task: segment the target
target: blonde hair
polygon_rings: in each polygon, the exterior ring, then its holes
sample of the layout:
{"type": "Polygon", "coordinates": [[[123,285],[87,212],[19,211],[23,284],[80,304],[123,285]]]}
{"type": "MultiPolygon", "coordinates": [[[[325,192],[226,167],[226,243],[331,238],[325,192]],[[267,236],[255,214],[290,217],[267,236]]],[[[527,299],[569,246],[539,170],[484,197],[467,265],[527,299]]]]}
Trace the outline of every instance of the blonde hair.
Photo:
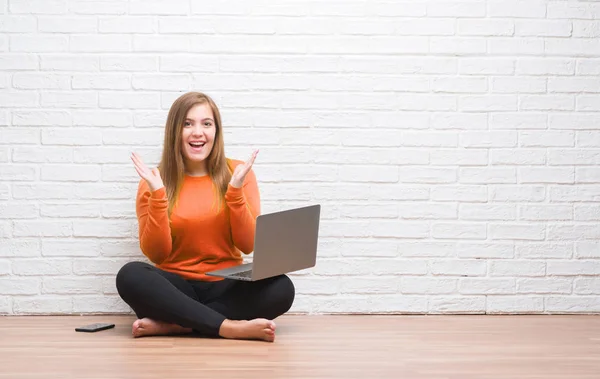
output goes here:
{"type": "Polygon", "coordinates": [[[176,99],[169,111],[166,123],[162,156],[158,167],[167,193],[169,215],[177,204],[185,173],[184,157],[182,151],[182,129],[189,110],[196,105],[203,104],[208,104],[212,111],[216,129],[213,147],[206,160],[208,174],[212,180],[217,202],[217,209],[221,208],[232,172],[228,160],[225,156],[221,117],[219,110],[215,103],[208,95],[198,92],[188,92],[176,99]]]}

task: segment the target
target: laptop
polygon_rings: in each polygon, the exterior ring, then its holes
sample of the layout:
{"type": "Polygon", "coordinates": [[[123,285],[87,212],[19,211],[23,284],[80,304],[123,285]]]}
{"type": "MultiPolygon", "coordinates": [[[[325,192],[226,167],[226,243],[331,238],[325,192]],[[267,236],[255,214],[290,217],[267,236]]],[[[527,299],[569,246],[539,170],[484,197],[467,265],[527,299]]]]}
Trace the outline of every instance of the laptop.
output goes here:
{"type": "Polygon", "coordinates": [[[256,281],[312,267],[316,265],[316,258],[321,205],[317,204],[299,208],[259,215],[256,220],[253,262],[206,273],[206,275],[246,281],[256,281]]]}

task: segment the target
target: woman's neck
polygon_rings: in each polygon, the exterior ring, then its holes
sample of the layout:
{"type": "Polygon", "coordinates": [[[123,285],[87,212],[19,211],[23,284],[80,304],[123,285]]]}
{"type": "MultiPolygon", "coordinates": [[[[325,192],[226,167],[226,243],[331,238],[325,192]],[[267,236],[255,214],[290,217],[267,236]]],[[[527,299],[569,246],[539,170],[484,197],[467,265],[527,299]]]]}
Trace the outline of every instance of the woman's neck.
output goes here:
{"type": "Polygon", "coordinates": [[[206,168],[206,164],[204,160],[202,162],[186,163],[185,166],[185,171],[186,175],[193,176],[204,176],[208,175],[208,172],[206,168]]]}

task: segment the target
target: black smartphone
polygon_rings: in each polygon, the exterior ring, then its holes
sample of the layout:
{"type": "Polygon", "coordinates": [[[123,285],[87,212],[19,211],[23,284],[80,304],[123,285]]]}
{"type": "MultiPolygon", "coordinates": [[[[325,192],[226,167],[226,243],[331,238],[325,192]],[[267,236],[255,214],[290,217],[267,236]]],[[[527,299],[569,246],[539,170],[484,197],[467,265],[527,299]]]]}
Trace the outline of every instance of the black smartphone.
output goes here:
{"type": "Polygon", "coordinates": [[[115,327],[115,324],[103,323],[94,323],[96,324],[85,325],[85,326],[74,328],[78,332],[95,332],[113,328],[115,327]]]}

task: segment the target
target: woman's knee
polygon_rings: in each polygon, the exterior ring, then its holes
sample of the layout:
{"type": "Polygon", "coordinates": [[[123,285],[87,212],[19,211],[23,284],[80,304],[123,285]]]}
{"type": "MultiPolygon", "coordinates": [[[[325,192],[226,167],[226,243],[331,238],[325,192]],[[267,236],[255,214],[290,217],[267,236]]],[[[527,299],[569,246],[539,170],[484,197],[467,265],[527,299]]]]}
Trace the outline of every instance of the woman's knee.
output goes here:
{"type": "Polygon", "coordinates": [[[119,294],[123,297],[123,295],[132,290],[133,285],[140,282],[140,276],[144,274],[148,269],[149,265],[147,263],[134,261],[126,263],[119,271],[116,276],[116,287],[119,294]]]}
{"type": "Polygon", "coordinates": [[[286,275],[280,275],[277,279],[276,283],[278,304],[280,308],[280,313],[282,314],[287,312],[292,307],[295,297],[295,287],[291,279],[286,275]]]}

